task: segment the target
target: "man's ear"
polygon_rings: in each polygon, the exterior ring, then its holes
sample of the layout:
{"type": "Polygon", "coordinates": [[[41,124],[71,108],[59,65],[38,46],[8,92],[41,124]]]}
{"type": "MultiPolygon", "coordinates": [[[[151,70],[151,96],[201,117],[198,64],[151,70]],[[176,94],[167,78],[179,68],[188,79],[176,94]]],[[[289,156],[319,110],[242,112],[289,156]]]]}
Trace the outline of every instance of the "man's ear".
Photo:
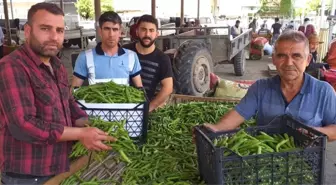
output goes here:
{"type": "Polygon", "coordinates": [[[26,39],[29,38],[32,28],[31,25],[30,26],[27,22],[24,26],[24,34],[26,39]]]}

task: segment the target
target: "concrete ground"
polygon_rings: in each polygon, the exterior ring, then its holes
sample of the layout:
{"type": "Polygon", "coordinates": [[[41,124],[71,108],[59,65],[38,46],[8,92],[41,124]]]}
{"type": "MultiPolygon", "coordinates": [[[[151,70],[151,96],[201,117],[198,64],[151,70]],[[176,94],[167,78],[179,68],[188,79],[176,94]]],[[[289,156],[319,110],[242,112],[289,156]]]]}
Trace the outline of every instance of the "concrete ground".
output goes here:
{"type": "MultiPolygon", "coordinates": [[[[244,76],[240,77],[235,76],[233,66],[232,64],[222,64],[215,66],[215,74],[224,79],[233,80],[256,80],[261,78],[265,78],[269,77],[268,72],[268,68],[267,64],[271,64],[271,58],[268,56],[264,56],[262,60],[247,60],[246,67],[246,71],[244,76]]],[[[332,142],[327,144],[326,154],[325,173],[325,185],[332,185],[336,184],[336,142],[332,142]]],[[[72,47],[68,49],[64,49],[63,54],[62,61],[66,67],[69,75],[69,80],[71,80],[72,74],[71,53],[78,52],[80,48],[76,47],[72,47]]],[[[89,44],[89,48],[93,48],[96,43],[92,42],[89,44]]]]}

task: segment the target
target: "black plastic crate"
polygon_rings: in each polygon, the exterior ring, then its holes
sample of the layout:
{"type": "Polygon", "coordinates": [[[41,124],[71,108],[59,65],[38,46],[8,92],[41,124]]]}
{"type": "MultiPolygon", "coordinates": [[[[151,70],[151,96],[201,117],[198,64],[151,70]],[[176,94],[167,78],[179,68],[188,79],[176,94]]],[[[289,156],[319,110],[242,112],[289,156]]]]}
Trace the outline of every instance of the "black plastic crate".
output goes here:
{"type": "Polygon", "coordinates": [[[207,184],[250,185],[254,184],[257,185],[278,185],[291,184],[295,185],[300,184],[317,184],[319,185],[324,183],[325,149],[326,148],[327,136],[295,120],[289,116],[285,115],[276,118],[267,126],[252,127],[244,130],[250,134],[255,135],[262,131],[268,134],[282,134],[286,133],[290,136],[294,136],[294,142],[297,147],[304,148],[295,151],[276,153],[267,153],[256,155],[244,156],[240,156],[226,147],[214,147],[213,140],[221,137],[234,135],[240,129],[226,132],[219,132],[215,133],[210,131],[203,126],[197,126],[195,129],[197,151],[200,176],[207,184]],[[224,156],[224,152],[228,152],[229,156],[224,156]]]}
{"type": "Polygon", "coordinates": [[[147,101],[142,103],[122,103],[114,104],[113,108],[109,108],[109,106],[102,104],[98,108],[94,108],[87,106],[88,104],[82,103],[84,102],[76,101],[82,109],[85,110],[88,115],[94,117],[99,117],[106,121],[121,121],[126,120],[125,128],[128,132],[130,137],[137,143],[142,144],[146,142],[147,137],[147,133],[149,105],[147,101]]]}

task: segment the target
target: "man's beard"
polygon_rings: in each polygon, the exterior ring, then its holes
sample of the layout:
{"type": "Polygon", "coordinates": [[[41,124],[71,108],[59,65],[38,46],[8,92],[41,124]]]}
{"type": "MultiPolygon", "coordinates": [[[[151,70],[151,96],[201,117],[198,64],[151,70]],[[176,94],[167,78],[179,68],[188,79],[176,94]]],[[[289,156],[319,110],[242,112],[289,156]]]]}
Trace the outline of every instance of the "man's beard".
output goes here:
{"type": "Polygon", "coordinates": [[[152,39],[148,37],[143,37],[145,38],[139,39],[139,41],[142,47],[147,48],[151,47],[155,42],[155,38],[153,41],[152,39]],[[151,41],[147,44],[146,44],[142,41],[144,40],[147,39],[151,41]]]}
{"type": "Polygon", "coordinates": [[[56,42],[52,41],[48,41],[41,43],[39,42],[33,34],[31,34],[30,41],[29,40],[29,45],[34,52],[39,55],[43,57],[53,57],[57,55],[62,48],[62,45],[60,45],[56,42]],[[46,49],[47,45],[51,45],[49,44],[56,45],[57,49],[46,49]]]}

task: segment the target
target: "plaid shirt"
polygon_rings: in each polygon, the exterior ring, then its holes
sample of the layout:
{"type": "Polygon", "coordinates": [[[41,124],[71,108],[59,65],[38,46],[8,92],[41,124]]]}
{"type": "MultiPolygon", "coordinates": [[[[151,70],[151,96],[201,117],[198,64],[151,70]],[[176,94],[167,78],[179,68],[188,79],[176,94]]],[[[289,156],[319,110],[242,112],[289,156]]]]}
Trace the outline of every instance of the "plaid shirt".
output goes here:
{"type": "Polygon", "coordinates": [[[51,64],[54,74],[26,44],[1,60],[0,61],[0,148],[0,163],[1,171],[40,176],[47,176],[61,173],[69,170],[69,161],[68,156],[71,151],[72,142],[58,142],[63,132],[65,126],[72,127],[77,119],[83,117],[87,117],[86,113],[79,108],[70,92],[68,85],[67,73],[65,68],[57,58],[51,58],[51,64]]]}

